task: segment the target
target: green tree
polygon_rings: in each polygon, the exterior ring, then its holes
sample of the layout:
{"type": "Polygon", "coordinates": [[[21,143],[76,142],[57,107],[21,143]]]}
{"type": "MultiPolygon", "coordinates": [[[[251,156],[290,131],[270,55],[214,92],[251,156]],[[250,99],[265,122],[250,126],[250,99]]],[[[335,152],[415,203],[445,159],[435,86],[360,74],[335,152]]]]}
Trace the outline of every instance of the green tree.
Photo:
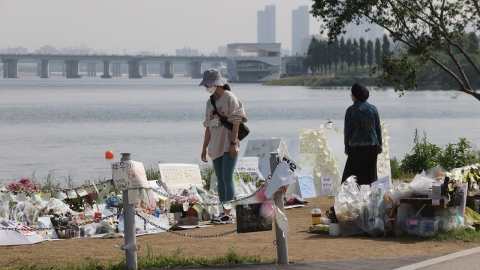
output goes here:
{"type": "Polygon", "coordinates": [[[342,76],[344,72],[343,65],[345,60],[345,56],[346,46],[344,37],[343,36],[340,38],[339,47],[339,55],[340,63],[342,72],[342,76]]]}
{"type": "Polygon", "coordinates": [[[310,43],[307,51],[307,55],[311,56],[311,60],[307,60],[308,64],[309,63],[311,64],[309,66],[312,71],[312,76],[316,76],[315,75],[317,71],[317,61],[318,57],[317,46],[318,40],[314,37],[312,37],[312,39],[310,43]]]}
{"type": "Polygon", "coordinates": [[[355,73],[357,73],[357,68],[360,56],[359,57],[360,51],[359,45],[358,43],[356,39],[356,38],[353,39],[352,50],[352,61],[355,68],[355,73]]]}
{"type": "Polygon", "coordinates": [[[345,31],[345,26],[351,23],[360,24],[364,22],[376,24],[385,29],[388,33],[389,37],[404,46],[397,46],[395,52],[389,53],[382,60],[382,80],[394,83],[396,91],[402,91],[416,88],[418,79],[417,71],[428,62],[432,62],[455,81],[459,90],[474,97],[480,101],[480,93],[473,88],[470,82],[477,79],[480,75],[480,68],[474,53],[469,53],[465,47],[456,40],[466,35],[467,27],[473,26],[477,30],[480,26],[480,5],[478,1],[472,0],[449,0],[437,1],[427,0],[405,1],[379,0],[338,1],[326,0],[314,0],[310,14],[322,21],[321,28],[321,33],[328,32],[328,40],[334,40],[345,31]],[[454,68],[447,67],[438,57],[438,52],[445,52],[454,64],[454,68]],[[474,69],[474,77],[466,75],[466,68],[474,69]],[[454,49],[459,50],[458,54],[454,54],[454,49]],[[414,42],[410,41],[411,36],[414,42]]]}
{"type": "Polygon", "coordinates": [[[332,61],[335,68],[335,75],[337,72],[337,65],[339,61],[340,51],[339,43],[338,39],[335,39],[331,45],[332,47],[332,61]]]}
{"type": "Polygon", "coordinates": [[[374,59],[373,50],[373,42],[370,40],[368,40],[366,49],[367,59],[367,64],[368,64],[370,69],[372,69],[373,59],[374,59]]]}
{"type": "Polygon", "coordinates": [[[348,38],[345,47],[344,55],[345,61],[346,63],[348,68],[348,72],[350,72],[350,67],[352,64],[353,63],[352,52],[353,47],[352,42],[350,38],[348,38]]]}
{"type": "Polygon", "coordinates": [[[385,55],[389,54],[390,50],[390,42],[388,37],[385,33],[383,36],[382,45],[382,59],[385,55]]]}
{"type": "Polygon", "coordinates": [[[312,72],[312,77],[315,73],[315,69],[316,71],[314,64],[313,56],[309,54],[302,59],[303,66],[311,70],[312,72]]]}
{"type": "Polygon", "coordinates": [[[333,61],[333,44],[328,44],[326,41],[327,46],[326,47],[326,66],[328,71],[328,75],[331,75],[331,68],[333,61]]]}
{"type": "Polygon", "coordinates": [[[326,55],[326,45],[327,47],[326,41],[321,40],[321,41],[318,42],[319,57],[319,64],[320,76],[323,76],[324,71],[325,71],[326,55]]]}
{"type": "Polygon", "coordinates": [[[381,67],[381,43],[379,38],[376,38],[375,42],[374,53],[375,57],[375,61],[377,68],[377,73],[379,74],[381,67]]]}
{"type": "Polygon", "coordinates": [[[362,74],[364,71],[364,67],[366,63],[366,42],[364,38],[362,37],[360,37],[359,42],[359,64],[361,65],[362,69],[362,74]]]}

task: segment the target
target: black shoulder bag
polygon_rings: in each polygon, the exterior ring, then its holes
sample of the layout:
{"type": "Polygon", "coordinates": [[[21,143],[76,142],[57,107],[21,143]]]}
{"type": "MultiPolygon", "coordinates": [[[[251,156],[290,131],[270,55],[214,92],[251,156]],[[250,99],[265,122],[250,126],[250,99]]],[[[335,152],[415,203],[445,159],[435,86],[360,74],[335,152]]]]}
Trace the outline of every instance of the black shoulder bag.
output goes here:
{"type": "MultiPolygon", "coordinates": [[[[211,104],[213,105],[215,112],[213,113],[218,115],[223,126],[225,126],[228,130],[232,130],[233,126],[233,124],[228,121],[228,117],[225,116],[218,113],[216,106],[215,99],[214,95],[211,95],[210,98],[211,104]]],[[[244,139],[250,132],[249,128],[243,123],[240,123],[239,128],[238,134],[238,138],[240,141],[244,139]]]]}

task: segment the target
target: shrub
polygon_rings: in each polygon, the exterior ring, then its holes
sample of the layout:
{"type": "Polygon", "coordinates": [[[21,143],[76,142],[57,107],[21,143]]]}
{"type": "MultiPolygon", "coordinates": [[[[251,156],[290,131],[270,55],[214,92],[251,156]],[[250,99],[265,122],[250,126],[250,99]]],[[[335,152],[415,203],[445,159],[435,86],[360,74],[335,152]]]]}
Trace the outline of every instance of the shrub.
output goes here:
{"type": "Polygon", "coordinates": [[[390,159],[391,174],[391,178],[394,179],[398,179],[402,178],[405,174],[402,170],[400,166],[400,163],[396,157],[390,159]]]}
{"type": "Polygon", "coordinates": [[[415,145],[412,150],[412,155],[407,154],[404,158],[401,163],[401,168],[404,173],[418,173],[422,171],[422,170],[426,170],[440,163],[438,162],[442,149],[435,145],[428,142],[427,141],[426,133],[425,132],[422,140],[419,139],[418,132],[415,128],[414,141],[415,145]]]}
{"type": "Polygon", "coordinates": [[[452,144],[450,143],[442,148],[428,142],[425,131],[423,137],[420,141],[418,134],[416,129],[414,141],[415,145],[412,150],[412,154],[406,154],[399,166],[397,158],[392,158],[390,162],[392,174],[392,179],[398,178],[405,174],[415,173],[419,173],[423,170],[427,170],[437,165],[439,165],[447,171],[457,168],[473,164],[480,162],[480,153],[476,147],[476,146],[469,142],[464,138],[459,138],[459,142],[452,144]]]}
{"type": "Polygon", "coordinates": [[[455,144],[450,144],[452,143],[447,144],[445,148],[439,157],[439,163],[445,170],[449,171],[453,169],[476,163],[478,162],[478,151],[475,151],[473,145],[464,138],[459,138],[459,142],[455,144]]]}

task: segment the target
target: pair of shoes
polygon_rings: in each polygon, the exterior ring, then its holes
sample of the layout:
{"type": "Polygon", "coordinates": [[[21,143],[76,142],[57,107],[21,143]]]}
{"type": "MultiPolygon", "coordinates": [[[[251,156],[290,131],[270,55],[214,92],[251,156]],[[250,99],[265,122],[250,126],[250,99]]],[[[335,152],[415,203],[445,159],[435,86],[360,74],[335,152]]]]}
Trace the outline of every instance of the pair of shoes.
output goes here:
{"type": "Polygon", "coordinates": [[[217,224],[233,224],[234,222],[234,220],[233,215],[231,215],[224,213],[222,213],[218,216],[214,216],[211,221],[212,223],[217,224]]]}

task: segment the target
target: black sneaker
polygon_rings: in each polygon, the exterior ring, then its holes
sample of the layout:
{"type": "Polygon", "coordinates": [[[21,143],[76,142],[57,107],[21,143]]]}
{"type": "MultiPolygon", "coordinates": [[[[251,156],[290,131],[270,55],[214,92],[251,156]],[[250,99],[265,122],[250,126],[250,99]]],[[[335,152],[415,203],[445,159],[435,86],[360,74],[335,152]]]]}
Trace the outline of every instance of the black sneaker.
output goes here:
{"type": "Polygon", "coordinates": [[[215,224],[233,224],[234,222],[234,220],[233,215],[230,215],[225,213],[221,213],[220,215],[213,218],[212,218],[211,222],[215,224]]]}

